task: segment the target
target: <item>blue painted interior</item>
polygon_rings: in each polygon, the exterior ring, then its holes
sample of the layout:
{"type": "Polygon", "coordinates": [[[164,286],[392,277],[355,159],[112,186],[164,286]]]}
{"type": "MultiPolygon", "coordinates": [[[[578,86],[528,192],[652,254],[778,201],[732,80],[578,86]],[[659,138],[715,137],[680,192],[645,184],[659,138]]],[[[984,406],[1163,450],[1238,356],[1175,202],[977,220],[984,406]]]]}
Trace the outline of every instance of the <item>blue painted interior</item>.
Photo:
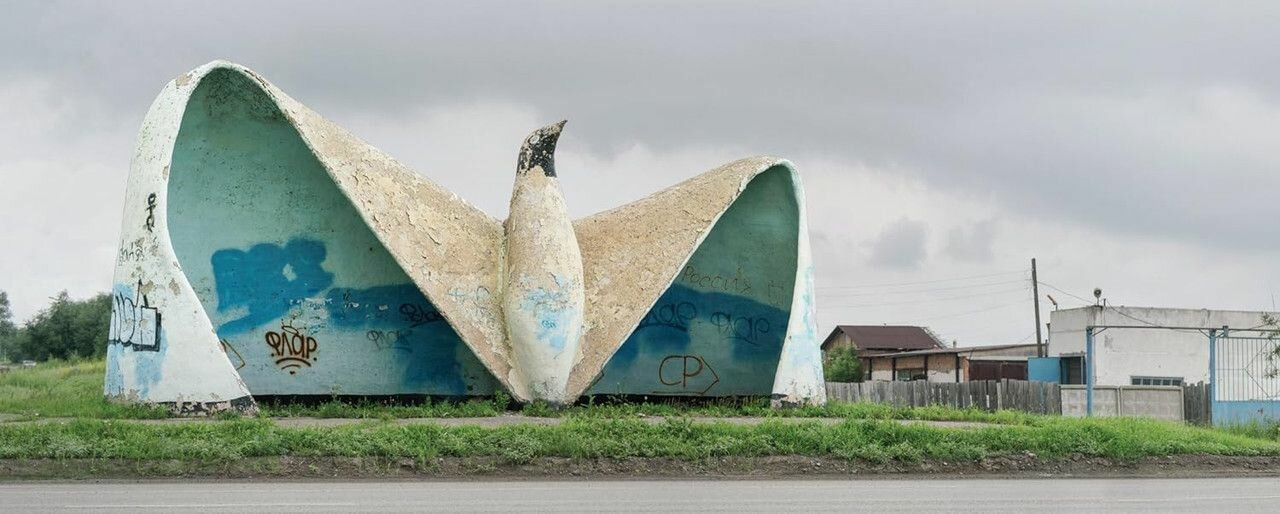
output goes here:
{"type": "Polygon", "coordinates": [[[673,283],[605,367],[589,394],[617,394],[703,396],[770,395],[788,323],[797,267],[798,210],[790,176],[785,168],[776,167],[757,176],[716,224],[673,283]]]}
{"type": "Polygon", "coordinates": [[[168,207],[169,230],[177,257],[240,375],[254,395],[303,394],[366,394],[492,395],[496,382],[386,251],[277,108],[252,80],[232,70],[216,70],[205,77],[190,98],[177,139],[170,172],[168,207]]]}

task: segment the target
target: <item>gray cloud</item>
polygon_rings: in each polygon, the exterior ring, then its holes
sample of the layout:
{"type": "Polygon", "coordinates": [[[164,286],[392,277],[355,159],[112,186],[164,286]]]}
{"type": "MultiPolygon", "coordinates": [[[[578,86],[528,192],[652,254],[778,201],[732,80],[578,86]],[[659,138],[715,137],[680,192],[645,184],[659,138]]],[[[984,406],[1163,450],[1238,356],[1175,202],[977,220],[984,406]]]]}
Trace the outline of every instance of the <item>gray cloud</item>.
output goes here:
{"type": "Polygon", "coordinates": [[[993,247],[997,226],[995,220],[985,220],[973,224],[969,227],[957,226],[949,230],[946,245],[944,249],[948,256],[961,261],[988,262],[994,258],[993,247]]]}
{"type": "MultiPolygon", "coordinates": [[[[1135,255],[1135,247],[1159,252],[1159,275],[1132,295],[1155,304],[1170,300],[1156,292],[1174,290],[1185,302],[1247,307],[1280,285],[1271,265],[1280,252],[1277,158],[1273,149],[1280,146],[1280,69],[1269,65],[1280,58],[1280,3],[1203,4],[1073,2],[1069,6],[1012,2],[954,4],[885,2],[659,3],[332,2],[47,2],[6,4],[0,27],[0,166],[0,215],[18,222],[0,231],[0,288],[14,290],[15,308],[26,314],[63,286],[85,294],[108,287],[125,173],[139,121],[164,81],[211,59],[226,58],[251,66],[290,94],[490,211],[501,215],[519,138],[540,123],[570,118],[565,144],[566,194],[579,214],[627,200],[745,153],[771,153],[793,158],[807,177],[812,225],[830,238],[815,241],[821,282],[918,281],[906,268],[863,268],[848,257],[885,254],[885,263],[917,263],[912,274],[963,275],[1020,268],[1030,254],[1039,254],[1058,285],[1087,292],[1098,280],[1097,253],[1069,253],[1097,241],[1117,241],[1113,256],[1135,255]],[[954,263],[912,257],[910,243],[865,245],[877,230],[904,216],[932,227],[952,227],[956,219],[999,219],[1001,236],[986,243],[976,226],[945,238],[941,249],[954,263]],[[1170,285],[1167,276],[1183,265],[1203,270],[1201,251],[1222,257],[1229,248],[1234,283],[1217,274],[1201,284],[1170,285]],[[874,195],[848,200],[871,178],[919,183],[926,193],[908,191],[880,205],[874,195]],[[959,207],[932,206],[938,197],[954,200],[959,207]],[[451,127],[422,122],[428,116],[449,121],[451,127]]],[[[1110,284],[1137,279],[1133,269],[1110,265],[1110,284]]]]}
{"type": "Polygon", "coordinates": [[[877,267],[915,269],[919,268],[927,254],[926,244],[927,232],[927,225],[922,222],[904,218],[887,225],[870,244],[869,264],[877,267]]]}
{"type": "Polygon", "coordinates": [[[402,116],[406,104],[434,106],[482,97],[526,104],[550,118],[570,117],[582,142],[593,152],[617,151],[639,140],[662,152],[699,144],[733,144],[769,153],[829,155],[879,166],[900,165],[937,184],[992,194],[994,200],[1030,216],[1063,218],[1133,234],[1278,249],[1280,238],[1235,219],[1276,219],[1280,206],[1268,194],[1280,187],[1269,150],[1280,143],[1274,124],[1280,116],[1280,70],[1263,64],[1280,58],[1280,32],[1273,30],[1280,6],[1266,1],[1210,7],[1076,2],[1069,8],[1002,1],[963,5],[822,2],[746,5],[739,3],[601,5],[581,2],[511,3],[376,2],[353,9],[348,3],[225,2],[202,4],[53,2],[18,5],[0,26],[0,46],[13,50],[0,65],[0,78],[37,74],[60,84],[60,93],[101,111],[80,117],[85,131],[120,116],[136,120],[160,81],[218,56],[254,66],[295,96],[340,120],[360,111],[402,116]],[[1233,210],[1199,207],[1231,199],[1233,210]],[[1250,137],[1222,138],[1223,131],[1248,132],[1250,137]]]}

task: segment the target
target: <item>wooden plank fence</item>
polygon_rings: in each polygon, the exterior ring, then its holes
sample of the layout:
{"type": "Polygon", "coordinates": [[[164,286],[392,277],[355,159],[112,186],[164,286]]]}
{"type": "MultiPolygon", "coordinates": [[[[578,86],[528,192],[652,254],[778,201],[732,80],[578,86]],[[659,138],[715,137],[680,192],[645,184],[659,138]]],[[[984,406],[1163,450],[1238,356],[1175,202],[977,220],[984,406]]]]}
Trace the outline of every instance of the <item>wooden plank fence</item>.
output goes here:
{"type": "Polygon", "coordinates": [[[1212,403],[1209,393],[1208,383],[1187,384],[1183,386],[1184,417],[1187,423],[1199,425],[1211,425],[1211,407],[1212,403]]]}
{"type": "Polygon", "coordinates": [[[954,383],[940,383],[920,381],[900,382],[877,381],[856,383],[827,382],[826,386],[828,399],[847,402],[872,402],[904,407],[940,405],[964,409],[973,408],[990,411],[1005,409],[1040,414],[1061,414],[1061,393],[1058,384],[1007,379],[954,383]]]}

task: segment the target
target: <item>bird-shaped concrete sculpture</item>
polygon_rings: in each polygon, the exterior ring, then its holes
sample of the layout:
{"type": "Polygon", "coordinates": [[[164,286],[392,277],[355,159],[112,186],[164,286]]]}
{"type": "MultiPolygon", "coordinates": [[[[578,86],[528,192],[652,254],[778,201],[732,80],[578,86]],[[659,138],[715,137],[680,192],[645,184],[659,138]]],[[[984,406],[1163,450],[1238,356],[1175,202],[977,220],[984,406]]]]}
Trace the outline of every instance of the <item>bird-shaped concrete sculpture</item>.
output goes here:
{"type": "Polygon", "coordinates": [[[144,120],[129,176],[120,251],[117,256],[105,394],[112,399],[163,404],[180,413],[256,409],[255,398],[279,396],[488,396],[504,390],[518,401],[566,405],[586,396],[769,396],[779,405],[818,404],[826,401],[814,316],[812,276],[802,190],[791,163],[766,156],[735,161],[630,204],[577,220],[570,219],[553,158],[564,121],[533,131],[519,151],[508,220],[495,219],[308,109],[245,67],[218,60],[181,75],[165,86],[144,120]]]}

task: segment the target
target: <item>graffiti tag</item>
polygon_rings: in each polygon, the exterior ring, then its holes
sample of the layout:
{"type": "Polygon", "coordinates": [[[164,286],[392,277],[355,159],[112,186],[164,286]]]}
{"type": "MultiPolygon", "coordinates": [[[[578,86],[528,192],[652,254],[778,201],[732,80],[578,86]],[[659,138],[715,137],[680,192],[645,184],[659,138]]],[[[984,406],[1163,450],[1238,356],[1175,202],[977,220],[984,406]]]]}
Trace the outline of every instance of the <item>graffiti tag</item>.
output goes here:
{"type": "Polygon", "coordinates": [[[155,219],[154,212],[157,206],[157,197],[156,193],[150,193],[146,199],[147,205],[145,209],[147,214],[144,224],[145,228],[149,231],[153,231],[155,224],[155,219]]]}
{"type": "Polygon", "coordinates": [[[268,331],[264,337],[266,343],[272,350],[272,356],[275,360],[276,365],[283,370],[288,370],[291,375],[303,366],[311,367],[316,359],[315,354],[318,349],[318,343],[316,339],[307,335],[298,329],[287,323],[282,323],[280,331],[268,331]]]}
{"type": "Polygon", "coordinates": [[[733,277],[729,277],[701,272],[692,265],[686,265],[681,274],[681,278],[686,283],[704,288],[713,289],[743,295],[749,294],[752,290],[750,279],[744,276],[740,266],[733,277]]]}
{"type": "Polygon", "coordinates": [[[449,291],[448,296],[452,298],[458,304],[468,309],[472,316],[481,318],[491,316],[492,294],[488,288],[484,286],[477,286],[474,290],[470,290],[461,288],[455,288],[449,291]]]}
{"type": "Polygon", "coordinates": [[[160,311],[151,305],[146,295],[141,293],[143,283],[139,280],[132,295],[116,292],[112,298],[112,312],[109,328],[108,344],[120,344],[138,351],[158,351],[160,346],[162,317],[160,311]]]}
{"type": "Polygon", "coordinates": [[[399,310],[411,327],[415,327],[444,320],[444,317],[437,311],[429,307],[413,303],[405,303],[400,306],[399,310]]]}
{"type": "Polygon", "coordinates": [[[136,239],[121,246],[118,259],[121,263],[134,260],[141,260],[144,254],[143,244],[141,239],[136,239]]]}
{"type": "Polygon", "coordinates": [[[371,330],[366,333],[366,338],[373,342],[375,346],[378,350],[383,350],[389,348],[410,352],[412,352],[412,348],[408,344],[408,336],[413,332],[409,331],[392,330],[388,331],[371,330]]]}
{"type": "Polygon", "coordinates": [[[736,316],[730,313],[722,312],[715,312],[710,319],[722,335],[754,345],[758,343],[761,336],[769,332],[770,324],[768,320],[762,317],[736,316]]]}
{"type": "Polygon", "coordinates": [[[246,364],[246,362],[241,354],[225,339],[221,339],[220,342],[222,349],[226,354],[236,370],[242,369],[246,364]]]}
{"type": "Polygon", "coordinates": [[[690,321],[697,317],[698,311],[696,306],[689,302],[660,304],[648,312],[639,325],[638,329],[654,326],[664,326],[687,332],[690,321]]]}
{"type": "Polygon", "coordinates": [[[690,379],[699,376],[704,372],[709,372],[713,379],[705,388],[693,391],[697,394],[704,395],[720,381],[718,374],[702,357],[695,355],[669,355],[660,362],[658,369],[658,378],[661,383],[668,386],[679,386],[682,390],[689,391],[690,379]]]}

